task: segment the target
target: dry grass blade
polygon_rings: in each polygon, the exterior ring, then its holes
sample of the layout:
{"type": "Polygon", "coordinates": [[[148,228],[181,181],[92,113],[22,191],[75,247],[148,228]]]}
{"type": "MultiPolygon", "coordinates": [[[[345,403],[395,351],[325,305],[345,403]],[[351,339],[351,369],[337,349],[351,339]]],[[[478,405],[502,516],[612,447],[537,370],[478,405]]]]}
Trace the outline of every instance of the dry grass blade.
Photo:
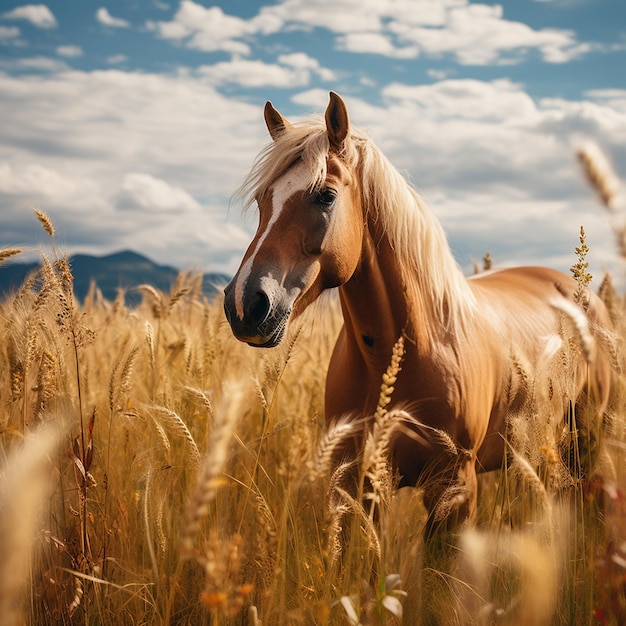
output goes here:
{"type": "Polygon", "coordinates": [[[3,556],[0,560],[0,613],[3,624],[7,626],[23,624],[19,599],[25,595],[33,539],[38,520],[38,516],[50,487],[50,464],[49,459],[59,439],[58,433],[53,428],[46,428],[26,437],[23,445],[9,456],[6,466],[0,478],[0,552],[3,556]]]}

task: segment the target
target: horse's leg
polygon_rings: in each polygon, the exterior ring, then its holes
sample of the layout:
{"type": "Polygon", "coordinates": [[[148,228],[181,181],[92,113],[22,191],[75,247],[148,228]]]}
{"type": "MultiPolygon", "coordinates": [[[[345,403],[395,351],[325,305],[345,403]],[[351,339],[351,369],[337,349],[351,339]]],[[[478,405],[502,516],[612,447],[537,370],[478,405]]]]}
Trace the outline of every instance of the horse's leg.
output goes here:
{"type": "Polygon", "coordinates": [[[428,512],[428,519],[425,527],[422,572],[422,625],[447,624],[453,625],[460,623],[453,588],[453,583],[458,537],[464,525],[473,523],[476,517],[477,501],[477,478],[474,456],[440,469],[437,474],[430,474],[430,479],[424,486],[424,503],[428,512]]]}
{"type": "Polygon", "coordinates": [[[429,473],[429,478],[424,487],[424,503],[428,513],[428,518],[425,530],[425,539],[435,538],[438,534],[451,532],[456,534],[462,524],[467,521],[471,522],[475,521],[477,506],[477,477],[475,463],[475,458],[472,456],[429,473]]]}

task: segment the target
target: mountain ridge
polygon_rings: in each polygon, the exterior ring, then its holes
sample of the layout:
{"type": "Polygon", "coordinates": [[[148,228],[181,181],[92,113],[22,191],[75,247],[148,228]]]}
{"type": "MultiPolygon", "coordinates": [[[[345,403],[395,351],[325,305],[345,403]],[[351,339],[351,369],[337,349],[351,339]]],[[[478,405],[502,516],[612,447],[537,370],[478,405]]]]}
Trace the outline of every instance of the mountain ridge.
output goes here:
{"type": "MultiPolygon", "coordinates": [[[[127,304],[132,305],[137,304],[141,299],[141,294],[131,291],[140,284],[149,284],[162,291],[168,292],[181,271],[173,266],[158,264],[142,254],[132,250],[121,250],[110,254],[101,256],[78,253],[67,257],[74,279],[74,292],[77,299],[83,301],[93,280],[106,300],[114,301],[120,289],[124,290],[127,304]]],[[[5,297],[18,289],[30,273],[42,265],[38,262],[20,263],[13,259],[0,265],[0,296],[5,297]]],[[[205,294],[212,296],[218,292],[218,286],[227,284],[229,277],[224,273],[203,273],[202,288],[205,294]]]]}

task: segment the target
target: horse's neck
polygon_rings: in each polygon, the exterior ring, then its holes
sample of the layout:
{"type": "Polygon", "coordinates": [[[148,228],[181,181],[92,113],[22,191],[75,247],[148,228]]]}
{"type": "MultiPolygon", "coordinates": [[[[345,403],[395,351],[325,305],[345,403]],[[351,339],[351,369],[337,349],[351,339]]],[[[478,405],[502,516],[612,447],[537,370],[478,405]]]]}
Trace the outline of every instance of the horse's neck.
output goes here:
{"type": "Polygon", "coordinates": [[[413,271],[414,276],[405,282],[402,277],[401,265],[410,265],[396,245],[391,244],[385,232],[376,224],[371,224],[365,233],[360,264],[350,281],[339,290],[347,335],[360,349],[364,356],[376,361],[387,362],[394,344],[402,334],[411,343],[416,353],[425,356],[431,353],[436,342],[447,343],[450,339],[450,331],[462,316],[457,293],[451,288],[442,295],[426,287],[428,281],[421,280],[417,273],[431,271],[433,266],[448,273],[437,283],[442,285],[449,276],[458,276],[466,284],[446,244],[445,250],[439,249],[437,260],[425,261],[420,268],[413,271]],[[442,255],[449,254],[449,259],[442,255]]]}
{"type": "Polygon", "coordinates": [[[386,238],[375,243],[370,234],[366,233],[364,240],[363,251],[360,264],[351,279],[339,290],[347,338],[363,357],[365,361],[378,367],[388,365],[393,345],[407,328],[407,307],[405,294],[396,265],[397,262],[386,238]]]}

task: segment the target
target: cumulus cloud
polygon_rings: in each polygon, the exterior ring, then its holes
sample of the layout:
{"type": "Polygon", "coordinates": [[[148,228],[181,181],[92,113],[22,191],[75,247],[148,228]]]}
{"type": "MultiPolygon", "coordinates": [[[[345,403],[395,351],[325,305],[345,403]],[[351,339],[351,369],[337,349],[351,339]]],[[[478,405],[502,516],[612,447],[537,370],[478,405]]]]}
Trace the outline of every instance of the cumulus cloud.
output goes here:
{"type": "MultiPolygon", "coordinates": [[[[342,35],[338,40],[340,47],[351,52],[368,52],[366,41],[375,35],[378,42],[372,52],[392,57],[409,57],[421,54],[436,57],[446,54],[454,55],[459,63],[466,65],[507,64],[519,62],[532,50],[537,51],[547,63],[563,63],[590,51],[590,45],[578,43],[572,31],[553,29],[534,29],[523,23],[505,19],[502,5],[471,4],[463,0],[453,0],[439,4],[439,11],[426,11],[426,19],[420,14],[419,1],[414,7],[414,13],[410,14],[390,4],[382,14],[389,19],[376,31],[367,31],[342,35]]],[[[433,4],[425,2],[426,7],[433,4]]]]}
{"type": "Polygon", "coordinates": [[[157,212],[200,211],[200,205],[189,193],[179,187],[173,186],[165,181],[143,173],[129,173],[124,176],[120,189],[120,195],[124,204],[133,208],[139,208],[151,212],[157,212]]]}
{"type": "MultiPolygon", "coordinates": [[[[329,98],[327,89],[307,90],[307,74],[323,77],[328,70],[306,54],[280,54],[275,64],[250,65],[251,60],[241,59],[193,72],[165,75],[115,70],[92,72],[66,70],[44,76],[0,74],[0,101],[6,102],[0,133],[0,232],[8,245],[32,240],[28,228],[37,228],[28,207],[35,205],[49,212],[68,247],[102,253],[129,246],[173,266],[235,269],[255,224],[240,223],[236,207],[228,211],[229,198],[268,139],[263,122],[262,107],[224,96],[216,88],[228,73],[247,85],[256,74],[279,86],[290,80],[302,88],[285,114],[296,121],[293,110],[324,110],[329,98]]],[[[378,106],[356,97],[346,97],[352,123],[366,129],[392,162],[407,174],[443,222],[460,262],[465,266],[489,250],[499,264],[515,262],[570,262],[580,223],[587,227],[595,267],[614,264],[612,234],[573,157],[572,137],[586,135],[617,154],[616,170],[624,172],[626,165],[626,91],[619,89],[592,91],[580,100],[530,98],[522,85],[509,80],[486,81],[457,79],[416,86],[395,81],[381,88],[378,106]]]]}
{"type": "Polygon", "coordinates": [[[63,176],[54,170],[36,163],[31,163],[20,169],[14,169],[10,163],[0,163],[0,193],[7,195],[21,195],[27,193],[43,194],[51,196],[57,196],[68,197],[76,190],[76,182],[70,178],[63,176]]]}
{"type": "Polygon", "coordinates": [[[548,63],[562,63],[584,55],[593,48],[590,44],[578,42],[574,32],[561,29],[534,29],[526,24],[506,19],[501,5],[470,4],[468,0],[320,0],[314,4],[307,0],[287,0],[261,8],[257,15],[247,20],[225,13],[217,6],[206,8],[190,0],[182,0],[174,18],[168,22],[149,23],[149,28],[163,38],[183,43],[189,47],[206,51],[223,50],[233,54],[246,56],[251,53],[249,37],[273,34],[279,30],[320,28],[334,33],[337,48],[350,52],[374,54],[398,58],[414,58],[420,55],[435,57],[452,54],[460,64],[468,65],[505,64],[518,63],[534,50],[548,63]]]}
{"type": "Polygon", "coordinates": [[[56,225],[59,241],[65,241],[69,251],[109,252],[128,246],[176,267],[233,270],[250,236],[236,209],[229,213],[229,199],[266,136],[260,108],[226,99],[205,82],[189,76],[166,76],[109,71],[92,72],[68,71],[45,77],[0,75],[0,100],[8,103],[0,130],[0,232],[5,243],[20,244],[37,240],[37,226],[30,209],[33,205],[49,213],[56,225]]]}
{"type": "Polygon", "coordinates": [[[400,21],[392,21],[389,26],[389,31],[395,35],[400,42],[409,42],[427,54],[435,56],[447,53],[454,54],[460,63],[470,65],[480,65],[504,62],[512,62],[520,58],[529,50],[534,49],[541,53],[546,62],[563,62],[581,54],[587,49],[576,44],[575,35],[570,31],[550,29],[535,30],[525,24],[504,19],[502,6],[498,5],[491,6],[476,4],[449,8],[444,25],[438,28],[426,28],[422,26],[400,21]]]}
{"type": "MultiPolygon", "coordinates": [[[[593,137],[611,153],[620,157],[622,171],[626,171],[626,156],[622,148],[626,139],[626,110],[613,106],[610,102],[619,101],[621,89],[596,100],[532,99],[522,86],[510,81],[445,80],[431,85],[388,84],[382,91],[383,103],[379,107],[355,98],[347,98],[352,121],[366,130],[395,165],[408,176],[443,223],[459,261],[469,272],[472,260],[479,260],[489,250],[498,264],[547,263],[568,271],[581,223],[593,237],[592,272],[601,277],[604,266],[622,275],[622,261],[616,255],[611,232],[605,216],[588,187],[574,155],[573,137],[593,137]]],[[[295,99],[298,104],[319,110],[326,106],[329,96],[324,90],[316,89],[298,94],[295,99]]]]}
{"type": "Polygon", "coordinates": [[[321,67],[318,61],[303,53],[283,55],[278,57],[279,64],[268,64],[258,60],[235,59],[200,68],[198,73],[215,84],[233,83],[247,88],[264,87],[290,88],[305,86],[309,84],[312,75],[316,75],[323,80],[328,81],[334,80],[335,74],[329,69],[321,67]]]}
{"type": "Polygon", "coordinates": [[[396,46],[393,42],[390,37],[382,33],[376,32],[359,32],[355,33],[349,33],[344,35],[338,39],[338,44],[341,49],[355,53],[361,53],[376,54],[388,57],[403,58],[414,58],[419,56],[419,49],[416,45],[396,46]]]}
{"type": "Polygon", "coordinates": [[[212,51],[223,50],[230,53],[247,55],[250,51],[249,45],[237,40],[256,31],[253,21],[248,21],[235,16],[225,14],[220,7],[216,6],[207,8],[190,0],[182,0],[173,21],[150,22],[146,25],[162,38],[183,43],[189,47],[205,51],[212,51]]]}
{"type": "Polygon", "coordinates": [[[35,5],[31,4],[17,7],[1,15],[6,19],[19,20],[26,20],[36,27],[44,29],[48,29],[57,27],[57,21],[54,15],[46,5],[41,4],[35,5]]]}
{"type": "Polygon", "coordinates": [[[96,15],[96,19],[102,24],[109,27],[116,28],[125,28],[129,27],[129,22],[123,19],[114,17],[110,14],[107,8],[102,7],[97,10],[96,15]]]}
{"type": "Polygon", "coordinates": [[[591,99],[602,103],[623,113],[626,113],[626,89],[597,89],[595,90],[589,90],[585,92],[585,96],[591,99]]]}

